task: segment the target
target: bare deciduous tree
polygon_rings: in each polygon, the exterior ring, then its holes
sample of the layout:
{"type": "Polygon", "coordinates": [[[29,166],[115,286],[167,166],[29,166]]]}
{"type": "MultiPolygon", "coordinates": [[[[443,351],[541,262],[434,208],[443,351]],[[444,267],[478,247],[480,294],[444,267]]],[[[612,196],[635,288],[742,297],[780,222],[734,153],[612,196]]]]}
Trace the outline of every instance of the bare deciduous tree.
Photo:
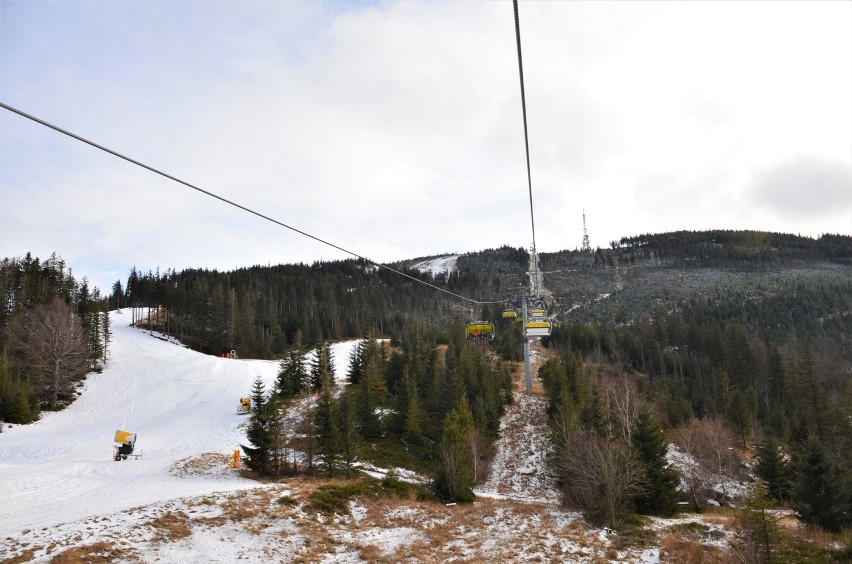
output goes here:
{"type": "Polygon", "coordinates": [[[614,525],[632,498],[644,490],[647,480],[645,469],[632,447],[620,441],[600,437],[597,433],[578,426],[562,425],[555,432],[569,435],[555,438],[562,446],[558,451],[557,457],[558,470],[566,485],[566,495],[571,503],[587,511],[590,517],[605,524],[614,525]]]}
{"type": "Polygon", "coordinates": [[[696,511],[701,511],[707,498],[713,498],[721,505],[726,505],[732,496],[728,486],[729,480],[739,474],[739,466],[734,450],[734,440],[731,434],[724,426],[720,418],[708,418],[704,419],[693,419],[678,431],[675,441],[678,448],[688,455],[688,459],[677,465],[696,511]]]}
{"type": "Polygon", "coordinates": [[[470,451],[471,458],[473,465],[473,475],[476,482],[479,482],[485,470],[485,461],[490,449],[490,444],[476,429],[472,429],[468,434],[467,441],[467,445],[470,451]]]}
{"type": "Polygon", "coordinates": [[[56,408],[60,396],[73,390],[73,385],[84,377],[91,367],[91,354],[80,318],[69,304],[57,297],[51,303],[37,306],[16,320],[12,329],[12,346],[23,358],[30,372],[31,382],[42,400],[50,408],[56,408]]]}
{"type": "Polygon", "coordinates": [[[620,428],[623,440],[630,444],[632,430],[638,419],[640,408],[639,393],[635,383],[628,375],[623,375],[619,378],[609,380],[603,385],[611,413],[620,428]]]}

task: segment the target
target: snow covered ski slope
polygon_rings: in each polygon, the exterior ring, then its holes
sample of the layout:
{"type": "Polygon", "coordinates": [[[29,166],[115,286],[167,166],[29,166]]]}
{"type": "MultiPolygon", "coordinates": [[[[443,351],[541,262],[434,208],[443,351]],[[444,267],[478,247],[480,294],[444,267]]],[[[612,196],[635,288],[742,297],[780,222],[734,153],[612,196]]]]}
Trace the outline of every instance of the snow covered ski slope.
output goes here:
{"type": "MultiPolygon", "coordinates": [[[[107,366],[101,374],[89,374],[81,396],[64,411],[44,414],[41,420],[31,425],[6,427],[0,435],[0,536],[5,537],[29,528],[40,528],[173,498],[255,487],[257,482],[242,479],[224,465],[220,471],[187,477],[170,470],[180,460],[207,453],[231,454],[245,440],[244,429],[247,419],[237,414],[238,398],[249,394],[255,378],[259,375],[270,389],[279,366],[273,361],[228,359],[199,354],[149,332],[129,327],[130,313],[110,313],[113,333],[107,366]],[[113,461],[112,456],[113,435],[118,428],[137,433],[136,452],[143,452],[142,460],[113,461]]],[[[337,378],[345,371],[355,341],[332,345],[337,378]]]]}

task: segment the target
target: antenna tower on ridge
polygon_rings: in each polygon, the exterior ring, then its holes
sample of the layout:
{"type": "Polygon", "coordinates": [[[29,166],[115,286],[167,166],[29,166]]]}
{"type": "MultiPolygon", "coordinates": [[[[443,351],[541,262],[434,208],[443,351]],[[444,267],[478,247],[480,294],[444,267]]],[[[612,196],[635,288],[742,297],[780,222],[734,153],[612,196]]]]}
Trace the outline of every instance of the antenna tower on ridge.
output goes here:
{"type": "Polygon", "coordinates": [[[581,252],[591,253],[591,249],[588,235],[586,225],[585,212],[583,208],[583,236],[581,248],[581,252]]]}

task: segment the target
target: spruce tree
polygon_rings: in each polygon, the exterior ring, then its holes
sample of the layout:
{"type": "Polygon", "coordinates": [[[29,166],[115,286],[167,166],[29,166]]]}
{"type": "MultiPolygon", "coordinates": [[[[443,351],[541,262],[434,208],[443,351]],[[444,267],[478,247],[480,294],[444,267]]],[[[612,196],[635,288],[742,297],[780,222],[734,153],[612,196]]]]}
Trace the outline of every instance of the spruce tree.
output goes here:
{"type": "Polygon", "coordinates": [[[802,447],[794,461],[795,480],[792,493],[792,506],[802,520],[809,523],[815,523],[829,531],[838,532],[850,522],[849,492],[837,467],[828,455],[817,437],[812,434],[802,447]]]}
{"type": "Polygon", "coordinates": [[[276,393],[283,399],[289,399],[298,396],[301,392],[307,381],[307,371],[304,364],[304,356],[299,348],[293,348],[281,362],[276,382],[276,393]]]}
{"type": "Polygon", "coordinates": [[[363,375],[363,381],[371,387],[371,393],[377,405],[385,405],[388,397],[388,390],[385,378],[386,360],[383,348],[374,338],[369,338],[366,342],[362,353],[363,375]]]}
{"type": "Polygon", "coordinates": [[[334,373],[335,369],[330,347],[327,342],[323,342],[318,346],[311,364],[310,370],[311,390],[316,391],[321,390],[326,384],[333,385],[334,373]]]}
{"type": "Polygon", "coordinates": [[[772,437],[768,437],[758,445],[756,456],[758,462],[755,466],[755,470],[758,476],[766,482],[766,494],[775,500],[784,502],[790,499],[791,477],[791,472],[781,452],[777,441],[772,437]]]}
{"type": "Polygon", "coordinates": [[[353,466],[357,459],[362,443],[357,414],[355,401],[349,389],[341,395],[338,404],[338,422],[340,442],[340,462],[346,477],[349,478],[354,474],[353,466]]]}
{"type": "Polygon", "coordinates": [[[379,438],[382,433],[381,421],[376,413],[378,405],[373,388],[366,379],[358,385],[351,388],[355,395],[355,408],[359,424],[362,434],[365,438],[374,439],[379,438]]]}
{"type": "Polygon", "coordinates": [[[266,401],[265,385],[261,377],[258,375],[255,380],[251,391],[252,407],[252,411],[253,415],[258,415],[261,411],[266,401]]]}
{"type": "Polygon", "coordinates": [[[265,402],[265,391],[262,379],[258,376],[255,381],[252,392],[253,410],[246,436],[251,446],[240,444],[246,455],[245,460],[246,466],[263,476],[270,474],[272,469],[272,447],[274,440],[273,432],[270,428],[270,419],[268,415],[268,409],[265,402]]]}
{"type": "Polygon", "coordinates": [[[585,428],[596,431],[603,437],[609,438],[609,423],[604,405],[597,386],[594,384],[580,412],[580,422],[585,428]]]}
{"type": "Polygon", "coordinates": [[[440,495],[451,501],[471,501],[475,498],[472,489],[475,484],[474,466],[469,441],[470,434],[475,431],[473,416],[466,395],[463,395],[457,407],[450,412],[445,419],[442,436],[439,447],[442,464],[441,471],[436,484],[440,495]]]}
{"type": "Polygon", "coordinates": [[[333,476],[338,467],[341,456],[341,435],[339,427],[339,418],[337,404],[332,395],[330,386],[324,386],[318,399],[314,415],[315,421],[317,450],[322,459],[322,465],[329,476],[333,476]]]}
{"type": "Polygon", "coordinates": [[[671,516],[677,511],[678,503],[678,492],[679,476],[669,465],[666,458],[667,444],[662,429],[648,410],[644,408],[639,415],[631,435],[631,441],[633,446],[646,466],[647,478],[647,486],[644,492],[633,500],[639,513],[663,516],[671,516]]]}
{"type": "Polygon", "coordinates": [[[366,342],[362,339],[351,351],[349,359],[349,364],[346,376],[347,376],[347,380],[350,385],[356,385],[360,383],[363,375],[363,350],[366,342]]]}
{"type": "Polygon", "coordinates": [[[727,418],[733,429],[740,439],[742,448],[747,448],[746,438],[751,431],[752,425],[759,411],[757,395],[753,387],[749,386],[745,393],[736,387],[729,393],[726,409],[727,418]]]}
{"type": "Polygon", "coordinates": [[[412,390],[408,395],[408,404],[406,410],[403,426],[403,438],[410,443],[419,444],[424,441],[424,414],[420,405],[420,401],[416,386],[412,386],[412,390]]]}

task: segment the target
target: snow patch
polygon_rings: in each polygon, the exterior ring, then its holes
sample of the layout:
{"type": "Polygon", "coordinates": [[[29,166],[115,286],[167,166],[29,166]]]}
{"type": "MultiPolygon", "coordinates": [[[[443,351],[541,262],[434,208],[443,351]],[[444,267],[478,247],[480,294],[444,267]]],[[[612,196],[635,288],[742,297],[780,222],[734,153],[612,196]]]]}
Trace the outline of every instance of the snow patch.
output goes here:
{"type": "Polygon", "coordinates": [[[448,256],[422,261],[411,266],[411,268],[424,273],[429,272],[433,277],[441,274],[449,274],[457,270],[457,260],[460,255],[452,255],[448,256]]]}

